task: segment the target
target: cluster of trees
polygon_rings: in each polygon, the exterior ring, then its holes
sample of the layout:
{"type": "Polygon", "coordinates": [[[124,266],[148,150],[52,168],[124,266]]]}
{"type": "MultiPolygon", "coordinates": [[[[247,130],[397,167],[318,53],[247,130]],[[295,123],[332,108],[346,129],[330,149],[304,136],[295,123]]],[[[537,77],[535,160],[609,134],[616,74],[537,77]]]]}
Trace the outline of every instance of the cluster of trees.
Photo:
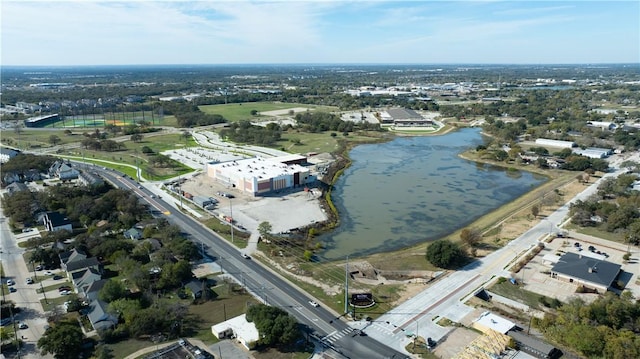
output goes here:
{"type": "Polygon", "coordinates": [[[311,133],[329,131],[335,131],[343,133],[353,132],[355,129],[380,131],[380,127],[379,124],[374,124],[364,121],[358,123],[351,121],[343,121],[335,114],[324,112],[309,112],[300,113],[296,114],[295,119],[299,129],[303,131],[311,133]]]}
{"type": "Polygon", "coordinates": [[[259,333],[260,338],[257,345],[271,346],[285,348],[289,347],[297,340],[301,338],[302,334],[297,322],[294,318],[280,308],[260,304],[256,304],[249,307],[245,316],[249,322],[254,322],[259,333]]]}
{"type": "Polygon", "coordinates": [[[183,101],[172,101],[165,104],[164,111],[165,114],[171,114],[175,116],[179,127],[189,127],[210,125],[227,122],[225,118],[218,114],[206,114],[201,111],[196,104],[183,101]]]}
{"type": "Polygon", "coordinates": [[[230,124],[228,128],[221,130],[220,134],[221,138],[227,139],[237,143],[246,143],[267,146],[273,146],[281,139],[282,129],[277,123],[271,123],[264,127],[252,125],[250,121],[238,121],[230,124]]]}
{"type": "Polygon", "coordinates": [[[26,153],[20,153],[5,163],[0,165],[0,172],[5,173],[14,172],[21,175],[32,169],[34,169],[41,173],[45,173],[57,159],[57,158],[47,155],[40,156],[26,153]]]}
{"type": "Polygon", "coordinates": [[[571,204],[570,211],[572,223],[585,227],[597,227],[608,232],[620,233],[625,236],[627,241],[636,244],[640,243],[640,201],[640,193],[632,189],[631,185],[636,181],[636,174],[624,174],[614,178],[605,179],[598,189],[597,194],[584,201],[579,200],[571,204]]]}
{"type": "Polygon", "coordinates": [[[429,262],[438,267],[449,269],[456,268],[467,261],[465,254],[457,243],[444,239],[446,240],[439,240],[435,241],[429,245],[426,251],[426,257],[429,262]]]}
{"type": "Polygon", "coordinates": [[[101,139],[103,140],[92,138],[86,138],[81,141],[82,147],[86,149],[91,149],[91,150],[111,152],[121,150],[125,148],[125,144],[109,139],[101,139]]]}
{"type": "Polygon", "coordinates": [[[567,303],[558,308],[557,312],[553,314],[549,313],[541,320],[536,320],[535,324],[539,327],[546,337],[553,341],[561,343],[579,351],[588,358],[600,358],[623,359],[640,357],[640,302],[632,298],[631,292],[624,292],[619,296],[609,292],[600,297],[590,304],[578,298],[572,299],[567,303]]]}

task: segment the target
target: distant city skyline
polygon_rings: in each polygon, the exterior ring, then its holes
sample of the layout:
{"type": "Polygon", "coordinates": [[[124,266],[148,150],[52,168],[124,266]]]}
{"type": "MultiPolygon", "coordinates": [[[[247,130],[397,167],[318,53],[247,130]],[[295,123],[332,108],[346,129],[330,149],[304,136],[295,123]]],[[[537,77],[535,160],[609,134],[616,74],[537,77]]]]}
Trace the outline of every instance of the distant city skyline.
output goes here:
{"type": "Polygon", "coordinates": [[[125,1],[3,1],[1,5],[1,47],[0,64],[4,66],[138,65],[183,64],[351,64],[573,64],[640,63],[640,2],[636,1],[404,1],[287,1],[277,2],[255,1],[125,1]]]}

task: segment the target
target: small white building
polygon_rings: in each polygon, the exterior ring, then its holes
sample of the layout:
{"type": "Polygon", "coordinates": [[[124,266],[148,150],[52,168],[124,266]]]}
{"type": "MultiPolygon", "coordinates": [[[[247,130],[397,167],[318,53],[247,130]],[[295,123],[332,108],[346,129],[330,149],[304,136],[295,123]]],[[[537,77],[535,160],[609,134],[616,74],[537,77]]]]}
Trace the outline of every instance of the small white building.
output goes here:
{"type": "Polygon", "coordinates": [[[246,318],[246,314],[242,314],[242,315],[235,317],[221,323],[211,326],[212,333],[219,339],[234,338],[249,350],[251,350],[259,339],[259,333],[254,323],[252,322],[248,322],[246,318]]]}
{"type": "Polygon", "coordinates": [[[472,327],[479,330],[484,333],[486,333],[490,330],[492,330],[502,334],[506,334],[510,330],[517,326],[516,324],[504,318],[487,311],[481,314],[477,319],[472,322],[472,327]]]}
{"type": "Polygon", "coordinates": [[[536,145],[564,148],[570,148],[577,147],[577,143],[570,141],[566,141],[550,139],[539,138],[535,140],[536,145]]]}

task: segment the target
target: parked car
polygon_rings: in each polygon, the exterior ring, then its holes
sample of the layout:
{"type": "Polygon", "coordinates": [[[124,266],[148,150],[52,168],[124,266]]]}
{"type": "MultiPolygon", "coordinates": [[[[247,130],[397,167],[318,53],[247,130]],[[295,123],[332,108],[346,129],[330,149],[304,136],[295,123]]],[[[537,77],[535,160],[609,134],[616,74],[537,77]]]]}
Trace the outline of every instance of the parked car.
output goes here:
{"type": "Polygon", "coordinates": [[[10,294],[11,293],[13,293],[17,291],[16,288],[12,287],[9,287],[10,294]]]}
{"type": "Polygon", "coordinates": [[[69,290],[62,290],[64,291],[60,291],[60,294],[64,296],[72,294],[73,293],[69,290]]]}
{"type": "Polygon", "coordinates": [[[26,284],[33,284],[34,282],[35,281],[31,278],[27,278],[26,280],[26,284]]]}
{"type": "Polygon", "coordinates": [[[37,271],[40,271],[44,269],[43,265],[39,265],[35,267],[36,272],[37,271]]]}
{"type": "Polygon", "coordinates": [[[63,278],[61,275],[54,275],[53,278],[55,280],[59,280],[63,278]]]}
{"type": "Polygon", "coordinates": [[[44,274],[48,276],[53,276],[54,274],[52,271],[48,270],[44,273],[44,274]]]}
{"type": "Polygon", "coordinates": [[[28,325],[26,323],[22,322],[21,321],[18,325],[18,328],[21,329],[27,329],[28,327],[28,325]]]}
{"type": "Polygon", "coordinates": [[[590,245],[588,248],[589,251],[594,252],[595,252],[596,248],[594,246],[590,245]]]}
{"type": "Polygon", "coordinates": [[[6,282],[7,286],[10,286],[15,285],[15,281],[11,280],[13,279],[8,279],[6,282]]]}
{"type": "Polygon", "coordinates": [[[71,287],[67,286],[62,286],[58,288],[59,292],[66,291],[71,291],[72,289],[71,287]]]}

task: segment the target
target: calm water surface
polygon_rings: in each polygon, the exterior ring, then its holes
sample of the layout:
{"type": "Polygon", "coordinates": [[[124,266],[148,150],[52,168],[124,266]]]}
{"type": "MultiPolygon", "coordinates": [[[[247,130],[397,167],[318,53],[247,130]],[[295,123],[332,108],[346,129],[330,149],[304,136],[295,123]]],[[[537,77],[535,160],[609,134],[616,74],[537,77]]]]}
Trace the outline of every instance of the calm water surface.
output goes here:
{"type": "Polygon", "coordinates": [[[525,172],[511,172],[498,168],[461,159],[458,154],[483,142],[479,129],[465,129],[442,136],[424,137],[401,137],[387,143],[356,146],[350,153],[353,163],[335,185],[332,198],[340,214],[341,222],[339,228],[320,237],[327,249],[319,255],[328,260],[394,250],[426,241],[437,239],[467,225],[479,217],[529,191],[544,182],[546,178],[525,172]]]}

